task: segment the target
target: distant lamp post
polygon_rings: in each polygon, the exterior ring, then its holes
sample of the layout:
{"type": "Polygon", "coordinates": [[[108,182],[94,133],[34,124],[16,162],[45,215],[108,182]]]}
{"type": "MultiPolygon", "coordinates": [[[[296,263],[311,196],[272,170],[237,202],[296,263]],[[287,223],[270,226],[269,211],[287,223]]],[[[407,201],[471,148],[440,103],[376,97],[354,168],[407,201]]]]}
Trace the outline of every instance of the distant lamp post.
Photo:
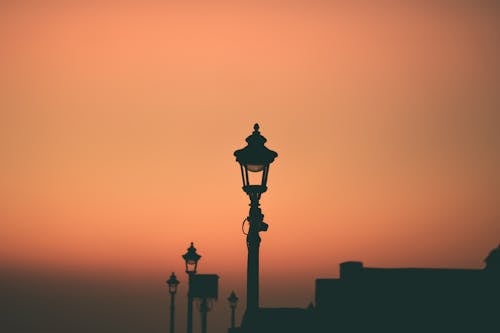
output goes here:
{"type": "Polygon", "coordinates": [[[177,292],[177,287],[179,283],[173,271],[170,277],[166,282],[167,283],[169,288],[169,292],[171,296],[170,313],[170,333],[174,333],[174,321],[175,303],[174,298],[175,300],[175,295],[177,292]]]}
{"type": "Polygon", "coordinates": [[[188,275],[189,280],[188,281],[188,293],[187,316],[187,333],[193,333],[193,307],[192,284],[192,280],[197,271],[197,266],[198,262],[201,257],[196,251],[196,249],[192,241],[189,248],[188,248],[186,253],[182,256],[185,261],[186,272],[188,275]]]}
{"type": "Polygon", "coordinates": [[[250,211],[247,219],[249,222],[249,228],[246,239],[248,251],[247,272],[247,278],[246,315],[252,317],[259,307],[259,249],[261,240],[259,233],[268,229],[268,225],[263,220],[264,216],[261,211],[259,201],[262,193],[266,192],[267,188],[267,183],[270,165],[279,154],[265,147],[266,138],[261,135],[259,131],[259,125],[255,123],[253,133],[246,138],[247,146],[234,152],[237,161],[240,165],[241,174],[244,192],[250,197],[250,211]]]}
{"type": "Polygon", "coordinates": [[[236,309],[239,298],[236,295],[234,291],[232,291],[230,295],[227,299],[229,303],[231,310],[231,317],[230,328],[235,328],[235,309],[236,309]]]}

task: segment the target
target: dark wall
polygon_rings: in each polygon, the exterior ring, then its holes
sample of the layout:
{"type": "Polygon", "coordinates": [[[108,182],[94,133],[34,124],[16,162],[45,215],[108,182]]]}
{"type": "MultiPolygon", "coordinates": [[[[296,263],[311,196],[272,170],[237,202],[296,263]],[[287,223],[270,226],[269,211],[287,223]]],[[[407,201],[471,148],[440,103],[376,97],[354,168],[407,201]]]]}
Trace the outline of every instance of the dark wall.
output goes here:
{"type": "Polygon", "coordinates": [[[438,332],[464,331],[469,332],[491,332],[499,330],[498,321],[498,313],[500,313],[498,276],[490,274],[482,270],[410,269],[377,269],[356,267],[357,272],[353,274],[343,274],[340,279],[320,279],[316,281],[316,301],[319,326],[325,331],[356,332],[364,332],[371,330],[390,332],[407,332],[411,331],[438,332]]]}

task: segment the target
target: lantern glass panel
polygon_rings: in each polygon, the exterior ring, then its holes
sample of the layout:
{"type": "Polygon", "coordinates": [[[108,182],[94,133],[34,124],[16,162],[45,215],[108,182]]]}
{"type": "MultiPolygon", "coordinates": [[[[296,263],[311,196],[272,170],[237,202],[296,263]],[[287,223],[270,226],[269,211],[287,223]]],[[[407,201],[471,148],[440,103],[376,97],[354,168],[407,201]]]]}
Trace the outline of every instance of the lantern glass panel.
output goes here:
{"type": "Polygon", "coordinates": [[[263,164],[247,164],[247,167],[248,171],[253,172],[258,172],[262,171],[265,167],[265,165],[263,164]]]}
{"type": "MultiPolygon", "coordinates": [[[[258,171],[249,172],[245,171],[244,180],[244,185],[248,185],[253,186],[257,185],[260,186],[265,186],[266,184],[266,177],[268,166],[269,165],[262,165],[262,168],[258,171]]],[[[249,167],[253,167],[256,165],[245,165],[246,170],[250,171],[249,167]]]]}
{"type": "Polygon", "coordinates": [[[187,260],[186,263],[186,271],[189,273],[194,273],[196,272],[196,268],[197,264],[196,261],[192,260],[187,260]]]}
{"type": "Polygon", "coordinates": [[[248,185],[262,185],[263,172],[261,170],[260,172],[256,172],[248,173],[248,185]]]}
{"type": "Polygon", "coordinates": [[[171,284],[169,286],[169,291],[171,294],[175,294],[177,290],[177,284],[175,283],[171,284]]]}

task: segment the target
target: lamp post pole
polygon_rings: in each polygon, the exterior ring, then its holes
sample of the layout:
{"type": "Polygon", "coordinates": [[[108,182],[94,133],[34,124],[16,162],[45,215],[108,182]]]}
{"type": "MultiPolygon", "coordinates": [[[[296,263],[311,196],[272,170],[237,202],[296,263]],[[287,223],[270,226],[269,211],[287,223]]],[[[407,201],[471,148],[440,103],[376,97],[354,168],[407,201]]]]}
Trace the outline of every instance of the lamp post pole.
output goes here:
{"type": "Polygon", "coordinates": [[[234,328],[235,328],[235,309],[233,306],[231,309],[231,326],[229,327],[234,328]]]}
{"type": "Polygon", "coordinates": [[[266,192],[267,188],[267,180],[270,165],[279,154],[265,147],[266,138],[259,134],[259,125],[255,123],[253,133],[246,138],[247,146],[234,152],[237,161],[240,165],[244,192],[250,197],[250,209],[248,218],[249,228],[246,240],[248,252],[247,265],[247,307],[245,316],[251,319],[259,307],[259,252],[261,240],[259,233],[267,230],[268,226],[263,220],[264,216],[261,211],[259,201],[262,193],[266,192]],[[258,184],[253,183],[257,179],[258,184]]]}
{"type": "Polygon", "coordinates": [[[189,273],[188,274],[188,294],[187,315],[187,333],[192,333],[193,331],[193,298],[191,294],[192,276],[195,274],[189,273]]]}
{"type": "Polygon", "coordinates": [[[229,301],[231,312],[230,328],[233,329],[235,328],[235,310],[237,305],[238,299],[238,298],[233,290],[227,300],[229,301]]]}
{"type": "Polygon", "coordinates": [[[187,320],[187,333],[193,333],[193,304],[192,287],[192,283],[193,277],[196,273],[197,268],[197,264],[201,256],[197,254],[196,249],[191,241],[190,247],[186,250],[188,251],[182,256],[185,261],[186,268],[186,272],[188,275],[188,289],[187,320]]]}
{"type": "Polygon", "coordinates": [[[174,327],[175,299],[175,295],[177,291],[177,287],[179,283],[174,273],[173,271],[167,283],[169,287],[169,292],[171,296],[170,311],[170,333],[174,333],[174,327]]]}
{"type": "Polygon", "coordinates": [[[201,333],[206,333],[207,331],[207,315],[209,308],[208,310],[207,298],[203,298],[201,301],[200,305],[201,319],[201,333]]]}
{"type": "Polygon", "coordinates": [[[174,333],[174,316],[175,308],[174,301],[175,295],[172,294],[171,297],[170,314],[170,333],[174,333]]]}
{"type": "Polygon", "coordinates": [[[253,312],[258,309],[259,305],[259,255],[261,239],[259,234],[260,230],[260,225],[263,221],[263,215],[262,215],[259,202],[255,195],[251,195],[250,198],[251,199],[249,216],[248,218],[249,224],[249,229],[246,240],[248,250],[247,267],[247,311],[253,312]]]}

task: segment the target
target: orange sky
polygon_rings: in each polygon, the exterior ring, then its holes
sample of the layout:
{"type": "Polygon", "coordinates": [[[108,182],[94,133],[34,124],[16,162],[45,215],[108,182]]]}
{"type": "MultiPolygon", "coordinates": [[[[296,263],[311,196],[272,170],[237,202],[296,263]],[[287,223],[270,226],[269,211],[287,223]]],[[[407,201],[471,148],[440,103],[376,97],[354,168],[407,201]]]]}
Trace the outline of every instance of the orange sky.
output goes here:
{"type": "Polygon", "coordinates": [[[246,250],[240,226],[249,209],[232,151],[243,147],[255,121],[259,123],[270,148],[280,153],[270,170],[269,189],[260,202],[270,230],[262,235],[261,259],[262,305],[306,305],[313,298],[314,278],[336,276],[340,261],[361,259],[367,266],[482,267],[482,260],[500,240],[500,108],[500,25],[498,5],[453,5],[443,1],[436,5],[367,4],[347,5],[300,1],[292,5],[159,5],[155,3],[75,5],[0,5],[0,265],[146,276],[163,279],[173,270],[184,279],[181,255],[192,240],[203,256],[199,271],[220,274],[223,292],[236,288],[243,302],[246,250]],[[276,279],[289,281],[278,286],[272,284],[276,279]]]}

